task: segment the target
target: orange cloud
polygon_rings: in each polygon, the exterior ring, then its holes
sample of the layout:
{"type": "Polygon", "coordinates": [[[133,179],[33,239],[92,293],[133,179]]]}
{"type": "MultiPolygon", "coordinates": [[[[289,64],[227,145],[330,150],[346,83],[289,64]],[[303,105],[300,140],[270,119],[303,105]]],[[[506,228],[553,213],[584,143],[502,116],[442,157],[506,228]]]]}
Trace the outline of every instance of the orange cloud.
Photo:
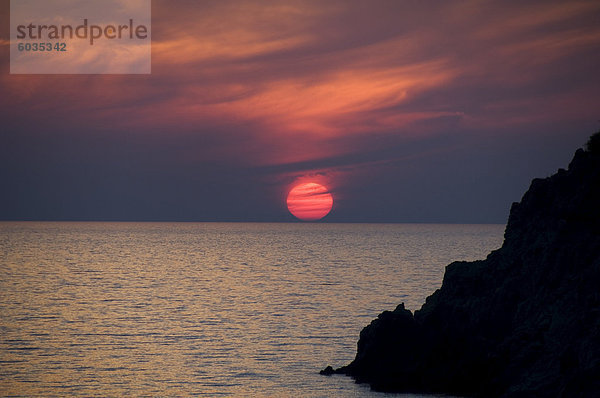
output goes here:
{"type": "Polygon", "coordinates": [[[420,136],[445,129],[445,120],[467,129],[540,120],[545,106],[558,110],[547,117],[580,117],[591,114],[594,102],[576,101],[591,94],[580,86],[545,95],[538,94],[553,81],[555,71],[570,68],[571,57],[581,54],[597,54],[600,27],[577,22],[600,8],[590,2],[551,2],[535,5],[511,5],[478,1],[440,4],[437,8],[416,4],[409,7],[402,3],[366,3],[295,1],[278,4],[267,2],[186,2],[177,7],[166,1],[153,2],[153,75],[146,78],[125,76],[30,77],[0,76],[0,84],[7,95],[0,101],[7,111],[18,115],[30,109],[117,131],[132,131],[141,136],[161,133],[175,137],[206,136],[206,150],[182,148],[184,159],[226,159],[251,165],[291,164],[364,152],[370,136],[420,136]],[[218,137],[222,130],[231,131],[231,140],[218,137]]]}
{"type": "Polygon", "coordinates": [[[443,69],[443,62],[432,62],[427,64],[385,69],[339,71],[315,81],[303,76],[294,79],[276,80],[254,88],[249,85],[224,85],[214,97],[203,97],[202,93],[195,94],[203,87],[191,87],[174,101],[173,105],[181,116],[193,119],[201,119],[206,117],[259,119],[282,135],[301,133],[323,137],[360,132],[362,129],[356,125],[371,111],[398,105],[405,101],[413,94],[441,85],[452,77],[452,73],[443,69]],[[343,126],[339,125],[345,120],[350,121],[343,126]]]}

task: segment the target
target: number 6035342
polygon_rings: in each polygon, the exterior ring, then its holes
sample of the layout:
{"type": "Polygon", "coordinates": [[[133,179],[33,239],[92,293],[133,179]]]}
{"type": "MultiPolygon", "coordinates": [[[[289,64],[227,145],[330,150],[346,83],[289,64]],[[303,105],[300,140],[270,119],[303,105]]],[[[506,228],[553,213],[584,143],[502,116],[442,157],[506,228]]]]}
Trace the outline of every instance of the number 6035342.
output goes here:
{"type": "Polygon", "coordinates": [[[62,52],[67,51],[66,47],[66,43],[39,43],[36,42],[32,43],[18,43],[17,48],[20,51],[25,51],[44,52],[55,51],[62,52]]]}

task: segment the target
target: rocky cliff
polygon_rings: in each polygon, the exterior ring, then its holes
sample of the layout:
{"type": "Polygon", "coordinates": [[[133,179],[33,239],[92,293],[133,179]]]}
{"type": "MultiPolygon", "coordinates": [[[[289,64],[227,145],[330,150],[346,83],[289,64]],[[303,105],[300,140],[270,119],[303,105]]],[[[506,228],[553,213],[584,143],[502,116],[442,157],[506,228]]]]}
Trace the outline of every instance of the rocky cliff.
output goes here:
{"type": "Polygon", "coordinates": [[[376,390],[407,392],[437,392],[468,396],[497,397],[600,397],[600,161],[600,132],[591,137],[586,150],[578,150],[568,168],[548,178],[534,180],[520,202],[512,205],[502,247],[488,255],[487,260],[471,262],[455,262],[447,266],[442,285],[414,315],[401,304],[393,311],[384,312],[360,333],[356,358],[351,364],[336,370],[329,367],[322,374],[342,373],[369,384],[376,390]]]}

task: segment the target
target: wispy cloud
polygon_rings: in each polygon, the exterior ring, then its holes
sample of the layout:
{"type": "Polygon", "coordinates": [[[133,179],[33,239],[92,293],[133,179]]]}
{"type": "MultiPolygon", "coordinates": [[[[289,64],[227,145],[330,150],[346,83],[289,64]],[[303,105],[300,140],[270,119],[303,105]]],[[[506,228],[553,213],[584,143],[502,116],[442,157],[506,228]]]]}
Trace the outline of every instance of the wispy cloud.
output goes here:
{"type": "Polygon", "coordinates": [[[491,126],[537,123],[543,117],[590,117],[597,102],[587,100],[598,83],[587,84],[577,76],[588,76],[600,52],[600,28],[590,16],[600,12],[597,2],[546,2],[523,5],[517,2],[462,1],[431,5],[419,3],[294,1],[278,4],[267,2],[182,2],[176,8],[168,1],[156,1],[153,12],[153,77],[88,77],[54,78],[1,76],[0,84],[7,95],[1,101],[7,112],[19,113],[25,104],[39,112],[99,126],[180,137],[197,135],[206,148],[180,149],[191,153],[180,158],[228,158],[251,165],[290,164],[351,154],[377,147],[376,140],[349,138],[365,136],[414,137],[436,134],[449,126],[484,131],[491,126]],[[64,98],[60,105],[50,100],[58,90],[64,98]],[[591,58],[595,61],[573,65],[574,61],[591,58]]]}

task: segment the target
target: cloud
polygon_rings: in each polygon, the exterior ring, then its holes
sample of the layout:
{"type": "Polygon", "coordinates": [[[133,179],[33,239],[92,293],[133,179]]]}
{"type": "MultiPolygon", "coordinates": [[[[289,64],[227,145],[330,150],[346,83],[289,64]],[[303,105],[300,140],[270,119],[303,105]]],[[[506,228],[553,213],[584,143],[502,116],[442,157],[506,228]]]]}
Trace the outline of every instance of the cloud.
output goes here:
{"type": "MultiPolygon", "coordinates": [[[[153,1],[153,33],[152,76],[28,76],[0,75],[0,115],[7,125],[30,128],[32,135],[58,131],[65,137],[86,135],[120,145],[122,139],[157,157],[158,161],[188,170],[227,165],[268,175],[271,181],[284,182],[307,175],[342,181],[351,175],[375,173],[377,169],[395,170],[421,156],[443,156],[468,141],[488,137],[500,140],[503,134],[543,134],[545,127],[578,120],[597,120],[600,56],[600,29],[595,18],[600,10],[598,2],[518,1],[400,2],[376,1],[292,1],[288,2],[180,1],[174,7],[171,1],[153,1]]],[[[1,50],[7,60],[6,44],[1,50]]]]}

